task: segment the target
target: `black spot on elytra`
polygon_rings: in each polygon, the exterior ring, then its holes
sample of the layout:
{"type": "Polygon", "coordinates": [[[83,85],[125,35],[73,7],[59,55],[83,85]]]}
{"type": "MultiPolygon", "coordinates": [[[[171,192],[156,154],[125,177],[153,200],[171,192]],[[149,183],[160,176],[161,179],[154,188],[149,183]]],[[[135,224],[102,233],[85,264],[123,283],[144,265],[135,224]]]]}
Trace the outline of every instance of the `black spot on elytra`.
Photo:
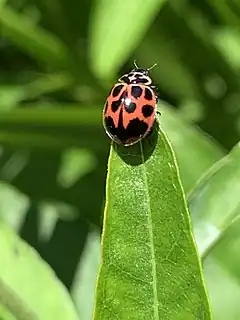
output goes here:
{"type": "Polygon", "coordinates": [[[125,111],[128,113],[133,113],[136,109],[136,104],[133,102],[131,102],[128,106],[126,103],[125,107],[125,111]]]}
{"type": "Polygon", "coordinates": [[[151,90],[149,88],[145,88],[145,96],[144,96],[146,100],[152,100],[153,96],[151,90]]]}
{"type": "Polygon", "coordinates": [[[120,98],[119,100],[115,101],[112,102],[111,107],[112,112],[116,112],[120,106],[121,102],[120,98]]]}
{"type": "Polygon", "coordinates": [[[143,91],[141,87],[139,86],[132,86],[131,90],[131,94],[133,97],[138,98],[142,95],[142,91],[143,91]]]}
{"type": "Polygon", "coordinates": [[[127,130],[127,135],[130,137],[139,137],[145,134],[148,129],[148,125],[143,121],[142,121],[137,118],[131,120],[127,127],[126,132],[127,130]]]}
{"type": "Polygon", "coordinates": [[[123,91],[121,95],[118,100],[112,102],[111,107],[112,112],[116,112],[119,108],[122,102],[122,99],[125,99],[127,96],[127,91],[123,91]]]}
{"type": "MultiPolygon", "coordinates": [[[[117,152],[119,157],[127,164],[131,166],[136,166],[140,165],[144,162],[147,161],[154,151],[155,148],[158,140],[158,123],[156,122],[155,121],[152,127],[147,133],[144,138],[143,140],[142,138],[141,144],[137,143],[129,147],[127,147],[123,145],[115,144],[113,146],[114,150],[117,152]],[[138,156],[142,153],[142,151],[144,156],[138,156]]],[[[135,142],[139,142],[138,138],[135,142]]]]}
{"type": "Polygon", "coordinates": [[[146,118],[151,116],[153,114],[154,110],[154,109],[151,105],[147,105],[147,104],[143,106],[142,109],[143,116],[146,118]]]}
{"type": "Polygon", "coordinates": [[[119,85],[117,86],[113,89],[112,94],[113,97],[117,97],[121,91],[124,85],[119,85]]]}
{"type": "Polygon", "coordinates": [[[121,108],[119,115],[119,121],[117,127],[115,127],[113,119],[109,116],[104,119],[106,129],[112,138],[114,140],[122,143],[123,144],[127,143],[128,141],[132,141],[137,140],[146,133],[148,129],[148,125],[143,121],[142,121],[137,118],[131,120],[126,128],[124,128],[123,123],[123,111],[121,108]]]}

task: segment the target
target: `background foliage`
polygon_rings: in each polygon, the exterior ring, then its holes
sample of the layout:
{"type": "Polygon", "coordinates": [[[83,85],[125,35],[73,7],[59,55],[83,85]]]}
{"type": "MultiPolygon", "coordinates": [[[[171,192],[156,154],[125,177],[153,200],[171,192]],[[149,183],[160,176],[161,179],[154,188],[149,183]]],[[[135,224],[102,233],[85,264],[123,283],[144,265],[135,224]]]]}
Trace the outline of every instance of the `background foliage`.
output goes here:
{"type": "MultiPolygon", "coordinates": [[[[233,1],[188,0],[184,1],[150,0],[146,6],[146,1],[76,0],[0,0],[0,147],[0,297],[7,297],[6,287],[17,295],[21,292],[23,300],[45,319],[50,319],[52,314],[75,320],[76,314],[70,299],[65,299],[66,287],[71,295],[80,319],[91,319],[95,282],[99,261],[99,231],[104,205],[104,193],[109,142],[103,130],[101,122],[101,112],[110,87],[118,75],[132,68],[134,58],[141,67],[148,67],[157,61],[158,67],[152,70],[152,75],[159,89],[162,112],[161,124],[173,145],[179,165],[181,179],[188,198],[197,243],[204,265],[204,273],[215,319],[238,319],[240,314],[239,300],[240,296],[239,252],[240,174],[239,166],[240,106],[240,5],[233,1]],[[61,312],[51,300],[48,315],[40,314],[49,301],[45,297],[46,290],[50,285],[64,302],[61,312]],[[13,253],[17,250],[29,251],[25,258],[27,263],[17,264],[13,253]],[[51,266],[65,288],[41,262],[40,256],[51,266]],[[23,239],[38,252],[39,256],[32,252],[18,237],[23,239]],[[43,275],[36,278],[36,272],[43,275]]],[[[3,319],[12,319],[5,308],[0,303],[0,314],[3,319]]],[[[26,310],[14,302],[8,310],[26,310]]]]}

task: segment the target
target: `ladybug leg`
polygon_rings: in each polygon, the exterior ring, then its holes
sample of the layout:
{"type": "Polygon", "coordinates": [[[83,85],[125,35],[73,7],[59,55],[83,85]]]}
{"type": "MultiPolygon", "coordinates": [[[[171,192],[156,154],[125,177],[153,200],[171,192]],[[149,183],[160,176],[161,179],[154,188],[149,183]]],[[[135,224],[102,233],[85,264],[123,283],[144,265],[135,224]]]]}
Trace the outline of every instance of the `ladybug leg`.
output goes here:
{"type": "Polygon", "coordinates": [[[161,112],[157,109],[157,105],[156,103],[156,107],[155,111],[156,109],[156,114],[159,116],[161,116],[161,112]]]}

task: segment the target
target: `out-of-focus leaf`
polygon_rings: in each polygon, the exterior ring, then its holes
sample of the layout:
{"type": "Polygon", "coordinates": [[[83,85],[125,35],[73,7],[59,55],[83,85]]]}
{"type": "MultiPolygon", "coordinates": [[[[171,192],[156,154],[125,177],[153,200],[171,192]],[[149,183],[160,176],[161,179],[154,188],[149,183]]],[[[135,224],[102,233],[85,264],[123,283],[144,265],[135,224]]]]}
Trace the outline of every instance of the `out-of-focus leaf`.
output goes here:
{"type": "Polygon", "coordinates": [[[179,165],[180,175],[185,191],[188,192],[195,184],[202,174],[224,155],[223,149],[219,144],[193,124],[191,124],[183,119],[179,113],[169,106],[160,102],[160,108],[162,115],[159,120],[174,148],[179,165]]]}
{"type": "MultiPolygon", "coordinates": [[[[2,145],[8,147],[21,148],[23,147],[35,149],[36,148],[45,149],[49,149],[62,150],[68,147],[76,147],[89,148],[100,151],[103,150],[104,142],[100,138],[97,142],[91,135],[94,131],[86,130],[87,131],[82,130],[78,133],[79,137],[82,137],[82,134],[87,135],[90,133],[88,140],[80,138],[76,135],[76,136],[60,134],[54,136],[48,133],[38,132],[27,133],[15,131],[11,132],[1,131],[0,129],[0,141],[2,145]]],[[[95,136],[99,135],[99,131],[94,130],[95,136]]]]}
{"type": "Polygon", "coordinates": [[[70,221],[74,220],[78,218],[78,211],[75,207],[68,204],[64,202],[58,201],[42,200],[44,201],[40,201],[38,206],[43,218],[42,220],[41,227],[43,233],[48,232],[47,228],[50,226],[47,226],[48,222],[48,217],[50,217],[50,224],[54,225],[55,221],[57,217],[61,219],[62,220],[70,221]]]}
{"type": "Polygon", "coordinates": [[[92,228],[89,233],[81,258],[79,262],[72,287],[71,293],[77,309],[81,320],[87,320],[92,319],[93,310],[94,302],[94,295],[96,283],[97,276],[100,260],[100,233],[98,229],[92,228]]]}
{"type": "Polygon", "coordinates": [[[220,20],[224,21],[226,24],[231,25],[235,27],[240,25],[240,21],[239,14],[238,15],[240,8],[238,1],[230,3],[227,1],[226,0],[219,2],[210,1],[208,0],[209,4],[213,7],[215,13],[219,15],[220,20]]]}
{"type": "Polygon", "coordinates": [[[14,111],[4,112],[0,113],[0,142],[3,146],[26,147],[31,148],[58,149],[62,150],[68,147],[74,147],[89,148],[102,151],[107,148],[107,139],[102,126],[101,117],[101,108],[77,108],[76,104],[74,108],[70,106],[64,106],[64,108],[44,108],[43,104],[38,108],[29,106],[24,109],[15,109],[14,111]]]}
{"type": "Polygon", "coordinates": [[[0,298],[0,303],[12,313],[17,319],[32,320],[38,319],[44,320],[61,319],[65,320],[78,319],[74,306],[66,290],[51,270],[35,251],[19,238],[12,230],[8,228],[2,223],[0,223],[0,298]]]}
{"type": "Polygon", "coordinates": [[[65,89],[73,84],[73,78],[69,75],[66,73],[57,73],[55,74],[49,74],[41,76],[34,80],[24,86],[23,86],[25,94],[25,99],[31,99],[39,97],[41,95],[58,91],[65,89]]]}
{"type": "Polygon", "coordinates": [[[178,96],[182,98],[195,100],[199,99],[199,87],[190,70],[182,61],[176,48],[172,41],[158,29],[151,32],[148,35],[140,45],[136,53],[136,57],[138,64],[142,67],[148,67],[150,61],[153,63],[158,63],[159,67],[152,70],[151,73],[154,79],[162,89],[169,93],[170,96],[178,96]],[[150,51],[149,48],[153,48],[150,51]]]}
{"type": "Polygon", "coordinates": [[[193,222],[195,235],[199,250],[202,255],[206,256],[208,249],[212,246],[212,242],[215,242],[227,228],[235,218],[239,215],[240,209],[240,168],[239,164],[240,160],[240,145],[238,143],[228,155],[215,164],[201,180],[193,191],[189,196],[189,206],[193,222]]]}
{"type": "Polygon", "coordinates": [[[35,24],[28,16],[14,12],[9,6],[5,6],[1,8],[0,15],[0,24],[2,32],[25,51],[26,51],[33,57],[38,60],[45,62],[50,63],[55,66],[60,67],[65,67],[69,65],[69,55],[64,45],[60,42],[58,38],[48,32],[35,24]]]}
{"type": "MultiPolygon", "coordinates": [[[[23,221],[25,217],[25,213],[26,213],[29,207],[29,200],[27,196],[23,194],[18,190],[9,184],[7,183],[1,182],[0,185],[0,221],[3,221],[11,226],[14,230],[18,231],[21,226],[23,221]]],[[[0,269],[1,271],[1,267],[0,265],[0,269]]]]}
{"type": "Polygon", "coordinates": [[[4,306],[0,304],[0,319],[3,320],[16,320],[16,318],[12,315],[13,314],[8,311],[10,310],[7,310],[7,309],[3,307],[4,306]]]}
{"type": "Polygon", "coordinates": [[[40,217],[38,225],[38,236],[41,242],[46,242],[50,240],[53,234],[54,230],[55,227],[59,217],[58,212],[59,214],[58,206],[57,204],[48,202],[49,201],[41,201],[38,205],[38,209],[40,214],[40,217]]]}
{"type": "Polygon", "coordinates": [[[17,86],[1,85],[0,88],[0,102],[1,100],[0,106],[0,110],[3,111],[9,110],[15,107],[16,107],[17,103],[22,100],[25,96],[25,91],[23,87],[21,86],[17,86]]]}
{"type": "MultiPolygon", "coordinates": [[[[212,15],[206,10],[206,16],[200,14],[199,9],[194,11],[195,3],[191,3],[179,4],[173,1],[169,1],[165,8],[160,13],[155,23],[144,40],[136,55],[137,61],[140,54],[141,58],[140,62],[142,66],[148,65],[152,59],[159,64],[159,69],[152,70],[160,90],[160,94],[168,99],[175,101],[174,104],[181,104],[187,100],[195,100],[204,106],[204,117],[197,121],[203,129],[218,140],[226,147],[230,147],[238,141],[236,118],[226,110],[226,103],[230,96],[239,92],[239,88],[238,73],[228,63],[223,55],[218,51],[213,43],[214,36],[212,30],[213,28],[208,23],[212,15]],[[166,54],[169,52],[170,57],[166,54]]],[[[198,2],[197,6],[201,7],[200,3],[198,2]]]]}
{"type": "Polygon", "coordinates": [[[92,107],[90,108],[79,108],[77,104],[67,106],[65,104],[63,108],[50,108],[44,109],[44,104],[42,105],[30,105],[24,109],[18,109],[13,111],[5,112],[0,113],[0,123],[1,127],[8,125],[15,126],[17,127],[31,125],[32,127],[43,126],[45,125],[47,127],[50,125],[56,127],[61,127],[65,126],[67,127],[77,125],[82,125],[95,126],[101,124],[101,109],[92,107]]]}
{"type": "MultiPolygon", "coordinates": [[[[102,211],[102,206],[104,191],[105,172],[106,160],[108,153],[107,143],[106,146],[102,145],[97,150],[93,150],[94,155],[97,165],[92,167],[92,169],[85,167],[77,182],[67,188],[63,188],[57,180],[59,169],[61,166],[61,161],[62,151],[56,150],[52,148],[38,149],[30,149],[28,163],[11,181],[11,183],[25,194],[29,196],[29,198],[35,201],[47,201],[53,204],[57,202],[64,202],[72,206],[77,209],[77,214],[83,216],[86,220],[98,225],[102,224],[100,216],[102,211]],[[94,194],[94,201],[89,201],[89,200],[94,194]],[[89,171],[83,174],[84,169],[89,171]]],[[[68,210],[63,210],[62,206],[57,206],[57,213],[63,220],[71,220],[72,214],[67,213],[68,210]]],[[[78,135],[75,133],[76,138],[75,141],[77,142],[78,135]]],[[[61,140],[61,135],[56,137],[61,140]]],[[[88,148],[92,148],[94,146],[88,146],[88,148]]],[[[97,144],[100,140],[99,138],[97,144]]]]}
{"type": "Polygon", "coordinates": [[[158,135],[155,130],[150,138],[132,147],[128,148],[112,146],[109,158],[106,194],[106,203],[102,241],[102,257],[97,286],[95,312],[94,319],[108,319],[113,317],[128,318],[130,314],[132,319],[207,319],[211,318],[198,257],[192,237],[189,218],[173,152],[164,133],[161,129],[158,135]]]}
{"type": "Polygon", "coordinates": [[[237,30],[226,27],[222,28],[219,28],[215,30],[214,29],[213,35],[214,35],[213,39],[215,44],[225,57],[229,64],[234,68],[239,70],[240,68],[240,34],[238,28],[237,30]]]}
{"type": "MultiPolygon", "coordinates": [[[[238,217],[224,230],[219,238],[214,242],[213,242],[211,247],[207,252],[210,256],[215,258],[217,262],[223,266],[231,276],[233,278],[240,284],[240,270],[239,272],[240,258],[238,252],[239,252],[240,240],[240,210],[238,210],[238,217]]],[[[240,307],[239,310],[240,313],[240,307]]]]}
{"type": "Polygon", "coordinates": [[[91,39],[90,56],[90,60],[93,71],[99,78],[106,79],[113,77],[116,71],[126,60],[143,36],[153,21],[159,11],[164,4],[166,0],[151,0],[147,2],[144,0],[134,0],[123,3],[121,0],[100,0],[95,2],[92,14],[91,20],[90,41],[91,39]]]}
{"type": "Polygon", "coordinates": [[[240,295],[240,288],[239,284],[240,280],[240,274],[239,270],[240,260],[239,256],[240,236],[239,238],[240,230],[240,220],[239,216],[240,210],[238,210],[238,217],[222,231],[218,238],[214,238],[203,255],[204,261],[204,273],[212,307],[214,319],[224,320],[227,319],[238,319],[240,312],[240,307],[238,302],[240,295]],[[218,304],[220,300],[222,304],[218,304]]]}
{"type": "Polygon", "coordinates": [[[209,293],[214,317],[221,320],[228,319],[237,319],[240,312],[239,304],[236,303],[240,293],[240,288],[238,284],[240,280],[240,274],[239,269],[240,261],[239,257],[240,235],[240,169],[239,165],[240,161],[240,144],[237,144],[229,154],[214,165],[200,181],[189,197],[189,205],[194,227],[194,232],[198,247],[204,261],[204,272],[209,293]],[[222,301],[221,305],[218,301],[222,301]]]}
{"type": "Polygon", "coordinates": [[[17,107],[19,102],[23,100],[34,99],[38,98],[42,95],[51,93],[65,89],[70,87],[73,83],[73,78],[66,73],[58,73],[54,74],[45,74],[37,77],[30,81],[26,84],[22,85],[4,85],[0,86],[0,101],[1,101],[0,105],[1,111],[5,111],[10,110],[17,107]]]}
{"type": "MultiPolygon", "coordinates": [[[[239,302],[240,296],[240,289],[239,282],[236,282],[234,277],[232,277],[228,270],[224,266],[224,265],[218,262],[215,258],[211,257],[207,257],[204,263],[204,277],[206,281],[207,287],[212,308],[213,319],[220,320],[224,320],[229,319],[234,320],[239,318],[240,310],[239,302]]],[[[224,253],[228,252],[226,250],[224,253]]]]}
{"type": "Polygon", "coordinates": [[[74,184],[81,177],[91,171],[96,165],[96,160],[93,154],[89,150],[85,149],[78,149],[69,149],[65,151],[62,157],[62,162],[59,171],[57,179],[60,185],[65,188],[68,188],[74,184]]]}

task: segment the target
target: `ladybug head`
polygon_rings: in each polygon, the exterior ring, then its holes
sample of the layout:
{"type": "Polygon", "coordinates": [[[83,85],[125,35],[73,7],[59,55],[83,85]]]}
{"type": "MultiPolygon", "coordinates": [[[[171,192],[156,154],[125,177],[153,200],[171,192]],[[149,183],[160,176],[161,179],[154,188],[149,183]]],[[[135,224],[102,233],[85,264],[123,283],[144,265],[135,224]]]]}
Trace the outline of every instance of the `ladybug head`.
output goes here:
{"type": "Polygon", "coordinates": [[[118,82],[129,84],[137,84],[152,85],[152,80],[149,75],[149,71],[154,67],[157,65],[155,64],[149,68],[146,69],[140,68],[137,66],[136,61],[134,61],[134,67],[136,67],[129,72],[130,73],[125,74],[118,79],[118,82]]]}
{"type": "Polygon", "coordinates": [[[150,67],[146,69],[140,68],[138,66],[136,62],[136,60],[134,60],[134,67],[135,67],[133,71],[136,72],[143,73],[141,74],[148,75],[150,70],[154,68],[156,65],[157,67],[157,63],[154,64],[150,67]]]}

